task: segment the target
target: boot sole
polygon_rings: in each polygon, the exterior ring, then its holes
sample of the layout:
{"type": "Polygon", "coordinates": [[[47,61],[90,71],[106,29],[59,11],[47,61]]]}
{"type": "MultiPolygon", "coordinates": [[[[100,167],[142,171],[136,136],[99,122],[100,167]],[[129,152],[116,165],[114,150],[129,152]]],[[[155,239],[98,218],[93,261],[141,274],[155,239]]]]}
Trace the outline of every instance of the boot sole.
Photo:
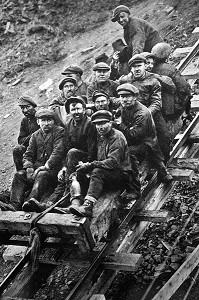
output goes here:
{"type": "Polygon", "coordinates": [[[70,211],[71,213],[80,217],[86,217],[91,218],[92,217],[92,213],[88,214],[81,214],[83,213],[79,211],[78,208],[77,206],[77,208],[73,207],[70,207],[70,211]]]}

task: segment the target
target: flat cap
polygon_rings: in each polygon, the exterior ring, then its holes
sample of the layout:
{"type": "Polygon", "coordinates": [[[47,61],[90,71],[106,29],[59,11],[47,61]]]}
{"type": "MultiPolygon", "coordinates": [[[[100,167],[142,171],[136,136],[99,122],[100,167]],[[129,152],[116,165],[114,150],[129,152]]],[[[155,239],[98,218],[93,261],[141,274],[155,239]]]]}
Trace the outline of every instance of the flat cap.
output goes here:
{"type": "Polygon", "coordinates": [[[100,62],[106,62],[108,59],[108,57],[105,52],[101,54],[96,57],[95,58],[95,62],[96,64],[100,62]]]}
{"type": "Polygon", "coordinates": [[[160,60],[164,60],[168,58],[171,53],[171,47],[168,43],[162,42],[161,43],[157,43],[156,46],[155,44],[151,51],[152,53],[155,57],[156,58],[160,60]]]}
{"type": "Polygon", "coordinates": [[[76,87],[77,83],[77,82],[75,78],[71,77],[65,77],[59,84],[59,89],[62,90],[64,86],[64,85],[66,82],[70,82],[74,84],[76,87]]]}
{"type": "Polygon", "coordinates": [[[37,107],[37,105],[35,101],[29,96],[28,95],[24,95],[20,97],[18,103],[19,106],[28,105],[32,105],[33,107],[37,107]]]}
{"type": "Polygon", "coordinates": [[[131,59],[130,59],[128,63],[129,67],[135,63],[143,62],[146,63],[146,58],[141,54],[135,54],[134,57],[133,55],[131,59]]]}
{"type": "Polygon", "coordinates": [[[37,119],[44,117],[48,117],[53,119],[56,120],[56,118],[54,112],[48,109],[39,109],[36,113],[36,118],[39,118],[37,119]]]}
{"type": "Polygon", "coordinates": [[[106,121],[109,122],[112,120],[112,113],[106,110],[100,110],[96,112],[91,116],[91,120],[93,123],[104,122],[106,121]]]}
{"type": "Polygon", "coordinates": [[[104,62],[100,62],[96,64],[93,66],[93,71],[100,70],[110,70],[110,69],[109,65],[104,62]]]}
{"type": "Polygon", "coordinates": [[[109,98],[109,94],[105,93],[107,92],[103,92],[96,90],[95,90],[92,95],[92,101],[95,102],[95,101],[98,97],[103,96],[107,98],[108,100],[109,98]]]}
{"type": "Polygon", "coordinates": [[[75,74],[80,74],[80,77],[83,73],[83,71],[79,66],[75,65],[69,65],[69,66],[65,68],[63,72],[61,73],[62,75],[75,74]]]}
{"type": "Polygon", "coordinates": [[[67,113],[70,113],[70,104],[75,103],[81,103],[84,109],[85,107],[86,109],[86,104],[84,100],[81,96],[76,96],[68,98],[66,102],[65,103],[65,108],[67,113]]]}
{"type": "Polygon", "coordinates": [[[130,10],[127,6],[121,5],[119,6],[118,6],[114,9],[113,14],[111,20],[112,22],[116,22],[117,20],[118,15],[122,12],[126,12],[130,14],[130,10]]]}
{"type": "Polygon", "coordinates": [[[138,88],[133,85],[129,83],[125,83],[121,85],[120,84],[117,88],[117,91],[119,95],[123,94],[127,94],[138,95],[139,93],[139,92],[138,88]]]}
{"type": "Polygon", "coordinates": [[[149,58],[153,58],[154,60],[155,56],[150,52],[143,52],[139,54],[143,55],[146,59],[149,58]]]}

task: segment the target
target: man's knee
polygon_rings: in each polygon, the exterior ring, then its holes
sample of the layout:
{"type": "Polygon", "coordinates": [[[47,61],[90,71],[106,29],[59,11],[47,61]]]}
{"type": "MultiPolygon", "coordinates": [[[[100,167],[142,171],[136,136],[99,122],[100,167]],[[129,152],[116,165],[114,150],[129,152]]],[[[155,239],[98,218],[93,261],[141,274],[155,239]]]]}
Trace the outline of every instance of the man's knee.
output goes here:
{"type": "Polygon", "coordinates": [[[48,178],[50,177],[50,173],[49,172],[44,170],[45,171],[40,171],[37,175],[35,179],[39,179],[48,178]]]}
{"type": "Polygon", "coordinates": [[[75,148],[71,148],[68,152],[67,157],[69,159],[73,159],[79,152],[79,150],[75,148]]]}
{"type": "Polygon", "coordinates": [[[93,177],[97,177],[101,179],[103,179],[107,176],[105,170],[100,168],[96,168],[92,171],[91,176],[93,177]]]}
{"type": "Polygon", "coordinates": [[[13,150],[13,155],[17,155],[21,154],[21,156],[24,152],[25,154],[26,148],[26,147],[22,145],[18,145],[14,147],[13,150]]]}

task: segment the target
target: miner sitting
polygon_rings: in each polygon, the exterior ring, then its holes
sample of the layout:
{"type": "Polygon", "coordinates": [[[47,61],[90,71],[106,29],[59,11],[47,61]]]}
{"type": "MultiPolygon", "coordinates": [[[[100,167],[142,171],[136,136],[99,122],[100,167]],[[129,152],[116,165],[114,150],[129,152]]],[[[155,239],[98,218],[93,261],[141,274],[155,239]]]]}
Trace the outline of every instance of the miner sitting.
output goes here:
{"type": "Polygon", "coordinates": [[[87,94],[87,90],[88,84],[82,80],[83,71],[79,66],[75,65],[68,65],[61,74],[66,76],[67,77],[73,77],[76,81],[77,82],[75,90],[76,91],[76,95],[81,95],[79,96],[85,95],[87,94]]]}
{"type": "Polygon", "coordinates": [[[10,202],[16,210],[21,210],[21,208],[26,211],[38,211],[38,204],[44,194],[49,188],[49,187],[56,186],[57,180],[57,174],[61,166],[61,162],[63,155],[63,144],[62,144],[64,129],[55,125],[55,117],[53,112],[47,109],[41,109],[36,113],[37,121],[40,127],[40,129],[33,133],[30,140],[29,145],[23,157],[23,169],[15,173],[12,183],[11,189],[10,202]],[[24,203],[25,194],[30,189],[32,189],[27,199],[24,203]]]}
{"type": "Polygon", "coordinates": [[[104,110],[100,110],[93,114],[91,120],[96,126],[98,134],[97,148],[98,150],[97,156],[97,160],[91,162],[81,163],[77,166],[77,174],[84,173],[90,173],[90,180],[88,190],[84,200],[80,206],[76,205],[72,205],[70,208],[71,213],[81,216],[90,217],[92,216],[92,211],[94,203],[97,201],[105,188],[111,189],[120,188],[126,187],[130,189],[131,185],[131,178],[130,174],[132,171],[128,149],[127,142],[122,132],[112,128],[112,114],[108,111],[104,110]]]}
{"type": "Polygon", "coordinates": [[[119,102],[118,98],[114,98],[114,99],[109,97],[109,96],[106,92],[102,92],[97,90],[93,92],[92,99],[93,104],[92,109],[94,112],[100,110],[107,110],[111,112],[115,111],[120,105],[120,100],[119,102]]]}
{"type": "Polygon", "coordinates": [[[115,98],[117,97],[117,93],[116,90],[118,85],[119,84],[114,81],[110,79],[110,66],[103,62],[98,62],[100,63],[95,64],[93,68],[94,74],[94,79],[88,87],[87,92],[88,103],[93,103],[92,100],[92,96],[95,90],[96,90],[107,93],[108,94],[110,98],[115,98]]]}
{"type": "Polygon", "coordinates": [[[146,106],[139,102],[139,91],[134,85],[127,83],[121,85],[117,88],[118,94],[120,98],[121,103],[120,114],[118,114],[118,118],[114,120],[114,126],[122,132],[125,136],[127,140],[130,152],[130,156],[136,156],[140,162],[145,159],[149,162],[151,166],[156,168],[158,172],[158,177],[160,181],[164,182],[168,182],[172,180],[172,176],[168,172],[163,162],[164,160],[163,156],[160,149],[157,139],[156,131],[154,122],[150,111],[146,106]]]}
{"type": "Polygon", "coordinates": [[[49,109],[53,111],[54,111],[58,125],[64,127],[66,123],[68,118],[67,113],[64,106],[67,100],[71,97],[76,95],[76,89],[77,83],[75,78],[71,77],[66,77],[60,82],[59,86],[59,90],[60,88],[61,92],[60,96],[52,100],[52,101],[49,105],[49,109]]]}
{"type": "Polygon", "coordinates": [[[29,140],[30,140],[32,133],[39,129],[39,124],[38,126],[37,120],[35,116],[37,104],[35,102],[30,96],[24,95],[19,98],[19,100],[18,105],[19,105],[24,116],[24,117],[21,122],[19,135],[18,138],[18,145],[14,147],[13,152],[13,157],[17,172],[18,171],[22,169],[23,169],[23,162],[22,164],[23,155],[25,152],[29,144],[29,140]]]}

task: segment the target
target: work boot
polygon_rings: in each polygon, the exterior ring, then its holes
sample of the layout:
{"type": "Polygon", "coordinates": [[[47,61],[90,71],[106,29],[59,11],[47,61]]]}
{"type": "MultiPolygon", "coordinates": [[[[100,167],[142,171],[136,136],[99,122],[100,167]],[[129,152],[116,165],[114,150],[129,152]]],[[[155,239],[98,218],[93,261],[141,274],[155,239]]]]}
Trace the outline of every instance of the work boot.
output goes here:
{"type": "Polygon", "coordinates": [[[72,213],[78,216],[83,217],[92,217],[93,204],[94,203],[89,200],[85,200],[84,204],[79,206],[75,205],[77,206],[71,206],[70,211],[72,213]]]}
{"type": "Polygon", "coordinates": [[[83,204],[83,200],[82,200],[78,198],[74,198],[71,200],[71,204],[68,208],[71,213],[71,208],[73,211],[73,207],[74,209],[82,205],[83,204]]]}
{"type": "Polygon", "coordinates": [[[27,212],[38,212],[38,213],[43,211],[50,207],[53,204],[50,202],[44,203],[40,203],[39,201],[34,198],[30,198],[28,201],[24,202],[23,206],[22,207],[23,210],[27,212]]]}

